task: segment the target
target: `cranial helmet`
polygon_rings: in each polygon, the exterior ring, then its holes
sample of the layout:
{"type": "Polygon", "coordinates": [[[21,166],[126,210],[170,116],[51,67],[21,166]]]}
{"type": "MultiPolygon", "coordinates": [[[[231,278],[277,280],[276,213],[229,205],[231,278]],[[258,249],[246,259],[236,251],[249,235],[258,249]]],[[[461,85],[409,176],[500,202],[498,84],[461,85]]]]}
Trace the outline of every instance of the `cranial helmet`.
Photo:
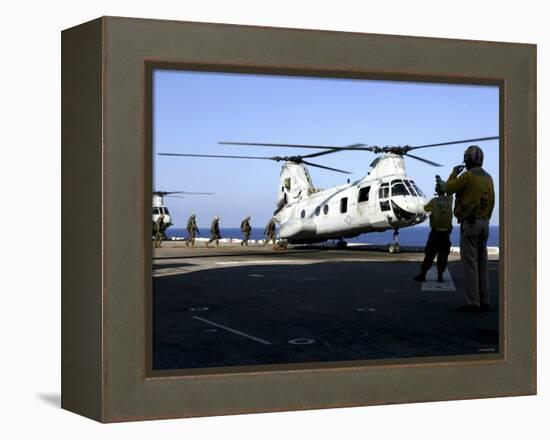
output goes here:
{"type": "Polygon", "coordinates": [[[472,165],[477,165],[481,166],[483,164],[484,156],[482,149],[476,145],[471,145],[465,150],[464,155],[464,161],[467,165],[469,161],[472,165]]]}

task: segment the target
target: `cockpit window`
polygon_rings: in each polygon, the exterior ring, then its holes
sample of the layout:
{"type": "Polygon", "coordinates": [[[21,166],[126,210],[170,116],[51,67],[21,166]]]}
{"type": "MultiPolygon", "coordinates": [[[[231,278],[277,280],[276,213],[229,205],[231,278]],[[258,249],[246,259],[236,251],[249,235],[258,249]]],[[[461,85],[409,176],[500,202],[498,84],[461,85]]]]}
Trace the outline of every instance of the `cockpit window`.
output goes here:
{"type": "Polygon", "coordinates": [[[164,207],[163,210],[165,215],[170,215],[168,208],[164,207]]]}
{"type": "Polygon", "coordinates": [[[410,181],[413,186],[418,194],[418,195],[423,197],[424,195],[422,191],[420,189],[415,183],[415,182],[411,180],[412,181],[410,181]]]}
{"type": "Polygon", "coordinates": [[[392,196],[404,196],[409,195],[409,193],[404,183],[400,180],[396,180],[392,181],[392,196]]]}
{"type": "Polygon", "coordinates": [[[160,214],[160,211],[158,207],[153,207],[153,215],[157,215],[160,214]]]}
{"type": "Polygon", "coordinates": [[[404,182],[406,185],[408,189],[411,194],[411,195],[416,196],[418,195],[412,185],[409,180],[405,179],[404,182]]]}

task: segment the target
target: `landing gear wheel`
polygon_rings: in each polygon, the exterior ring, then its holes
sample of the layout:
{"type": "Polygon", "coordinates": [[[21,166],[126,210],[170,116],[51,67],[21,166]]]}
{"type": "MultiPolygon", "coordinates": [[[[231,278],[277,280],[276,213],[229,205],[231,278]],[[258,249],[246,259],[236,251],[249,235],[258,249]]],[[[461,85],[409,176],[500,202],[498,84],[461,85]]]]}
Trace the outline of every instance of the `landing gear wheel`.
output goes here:
{"type": "Polygon", "coordinates": [[[388,251],[393,254],[400,253],[400,245],[399,245],[397,237],[399,233],[397,229],[395,230],[394,231],[393,238],[393,242],[388,245],[388,251]]]}
{"type": "Polygon", "coordinates": [[[336,247],[338,249],[346,249],[347,247],[347,242],[343,240],[341,240],[337,242],[336,247]]]}
{"type": "Polygon", "coordinates": [[[396,253],[400,253],[400,247],[399,243],[390,243],[388,246],[388,252],[393,254],[396,253]]]}

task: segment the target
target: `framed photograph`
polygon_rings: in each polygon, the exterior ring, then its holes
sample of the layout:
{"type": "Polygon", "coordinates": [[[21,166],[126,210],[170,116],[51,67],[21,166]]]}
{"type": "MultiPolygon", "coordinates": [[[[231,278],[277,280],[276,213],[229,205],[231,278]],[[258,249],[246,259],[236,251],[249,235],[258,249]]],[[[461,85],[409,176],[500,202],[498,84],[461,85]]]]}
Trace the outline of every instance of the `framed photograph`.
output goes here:
{"type": "Polygon", "coordinates": [[[105,17],[62,32],[62,407],[102,422],[107,422],[536,394],[536,49],[535,45],[105,17]]]}

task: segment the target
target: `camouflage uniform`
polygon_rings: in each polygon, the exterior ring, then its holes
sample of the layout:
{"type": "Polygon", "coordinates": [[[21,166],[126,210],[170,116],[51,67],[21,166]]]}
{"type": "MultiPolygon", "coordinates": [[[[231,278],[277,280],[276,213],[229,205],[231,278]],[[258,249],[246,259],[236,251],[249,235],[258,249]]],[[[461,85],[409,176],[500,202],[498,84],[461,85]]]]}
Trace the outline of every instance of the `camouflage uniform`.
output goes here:
{"type": "Polygon", "coordinates": [[[162,241],[165,237],[165,230],[167,226],[164,222],[164,216],[162,215],[161,214],[153,224],[154,240],[154,247],[156,248],[160,248],[162,243],[162,241]]]}
{"type": "Polygon", "coordinates": [[[488,273],[487,240],[489,235],[489,220],[492,214],[495,202],[495,197],[493,181],[490,175],[479,166],[474,166],[459,176],[456,168],[451,174],[446,185],[446,194],[456,194],[455,213],[461,228],[460,246],[461,258],[464,272],[465,298],[467,305],[472,308],[489,308],[488,273]]]}
{"type": "Polygon", "coordinates": [[[249,220],[250,222],[250,217],[246,217],[241,223],[240,228],[243,234],[243,239],[241,243],[241,246],[248,246],[248,241],[250,237],[250,234],[252,229],[249,220]]]}
{"type": "Polygon", "coordinates": [[[191,215],[188,221],[187,227],[186,229],[188,233],[188,237],[185,242],[185,243],[187,247],[190,243],[194,248],[195,244],[195,241],[196,233],[200,233],[197,226],[196,222],[196,218],[195,215],[191,215]]]}
{"type": "Polygon", "coordinates": [[[209,244],[215,241],[217,247],[218,245],[219,247],[219,240],[221,237],[219,225],[219,218],[217,217],[216,216],[212,222],[210,230],[210,239],[206,244],[207,248],[209,244]]]}
{"type": "Polygon", "coordinates": [[[275,238],[276,226],[274,220],[272,219],[267,225],[264,231],[264,235],[268,236],[264,244],[268,244],[272,240],[274,245],[275,243],[275,238]]]}

